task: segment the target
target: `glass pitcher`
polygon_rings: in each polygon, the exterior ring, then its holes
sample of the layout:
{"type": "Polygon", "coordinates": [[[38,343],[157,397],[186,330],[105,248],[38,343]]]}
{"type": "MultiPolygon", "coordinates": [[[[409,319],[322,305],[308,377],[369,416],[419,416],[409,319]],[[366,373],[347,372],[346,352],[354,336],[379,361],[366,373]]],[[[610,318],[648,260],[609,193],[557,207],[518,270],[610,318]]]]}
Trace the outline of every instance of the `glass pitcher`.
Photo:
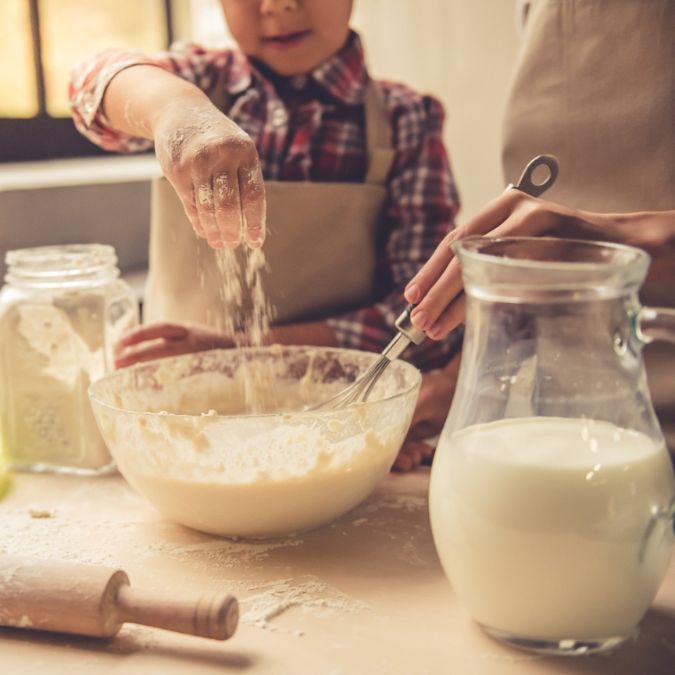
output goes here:
{"type": "Polygon", "coordinates": [[[441,561],[460,602],[487,633],[518,646],[546,652],[575,654],[608,649],[631,637],[655,595],[668,567],[673,539],[672,524],[675,484],[671,462],[650,399],[640,350],[653,339],[675,339],[675,311],[640,307],[637,293],[649,266],[649,255],[629,246],[543,238],[473,238],[454,244],[462,267],[466,299],[466,329],[463,356],[455,397],[437,448],[430,483],[430,510],[433,535],[441,561]]]}

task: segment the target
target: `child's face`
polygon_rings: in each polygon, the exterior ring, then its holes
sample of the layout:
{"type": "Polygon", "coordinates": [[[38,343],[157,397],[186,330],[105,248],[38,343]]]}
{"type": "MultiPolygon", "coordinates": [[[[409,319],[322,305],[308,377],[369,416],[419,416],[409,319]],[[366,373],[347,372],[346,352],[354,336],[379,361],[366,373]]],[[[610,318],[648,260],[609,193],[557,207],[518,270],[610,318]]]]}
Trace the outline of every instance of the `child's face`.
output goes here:
{"type": "Polygon", "coordinates": [[[340,49],[346,41],[353,0],[220,0],[231,33],[241,49],[246,55],[257,59],[279,74],[288,76],[309,72],[325,61],[340,49]]]}

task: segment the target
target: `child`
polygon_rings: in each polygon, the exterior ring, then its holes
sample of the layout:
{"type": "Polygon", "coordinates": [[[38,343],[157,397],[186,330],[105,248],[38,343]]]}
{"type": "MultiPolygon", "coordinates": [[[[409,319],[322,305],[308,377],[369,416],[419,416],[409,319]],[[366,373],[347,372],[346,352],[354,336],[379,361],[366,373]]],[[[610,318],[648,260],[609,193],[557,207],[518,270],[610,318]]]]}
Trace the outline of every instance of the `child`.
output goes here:
{"type": "MultiPolygon", "coordinates": [[[[273,343],[326,345],[380,351],[392,337],[394,319],[406,305],[401,291],[452,226],[459,203],[442,140],[443,111],[439,102],[396,83],[376,83],[369,78],[359,37],[348,28],[353,0],[220,0],[228,25],[241,50],[207,50],[194,45],[172,47],[171,52],[151,57],[111,50],[78,67],[70,86],[75,124],[88,138],[106,149],[125,152],[154,148],[167,180],[153,187],[153,217],[146,317],[161,323],[142,328],[125,340],[117,365],[233,343],[230,336],[214,331],[208,312],[220,301],[210,282],[200,288],[195,268],[213,263],[215,248],[236,246],[242,241],[259,248],[265,236],[265,208],[271,232],[263,248],[271,269],[266,289],[278,313],[267,339],[273,343]]],[[[459,348],[456,335],[439,342],[429,340],[403,354],[424,371],[441,368],[459,348]]]]}

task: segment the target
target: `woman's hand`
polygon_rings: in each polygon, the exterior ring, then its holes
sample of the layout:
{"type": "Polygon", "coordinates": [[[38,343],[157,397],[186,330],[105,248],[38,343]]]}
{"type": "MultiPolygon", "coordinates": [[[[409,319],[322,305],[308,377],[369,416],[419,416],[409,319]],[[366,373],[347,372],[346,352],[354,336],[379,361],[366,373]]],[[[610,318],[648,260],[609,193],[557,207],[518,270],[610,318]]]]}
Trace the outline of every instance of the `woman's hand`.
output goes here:
{"type": "Polygon", "coordinates": [[[176,191],[196,234],[205,239],[214,248],[236,248],[242,241],[254,248],[262,246],[265,235],[266,201],[261,169],[255,144],[249,136],[207,100],[199,105],[168,105],[157,118],[153,126],[155,150],[164,174],[176,191]]]}
{"type": "Polygon", "coordinates": [[[218,348],[229,348],[234,346],[234,342],[226,336],[222,334],[204,327],[167,323],[159,323],[140,327],[123,336],[116,344],[114,348],[114,364],[116,368],[123,368],[141,362],[166,357],[218,348]]]}
{"type": "Polygon", "coordinates": [[[410,316],[413,325],[425,331],[428,337],[441,340],[464,321],[464,303],[462,282],[459,264],[451,248],[452,243],[473,235],[483,235],[492,237],[509,236],[535,236],[539,235],[562,236],[573,238],[608,238],[602,226],[602,216],[574,210],[530,196],[513,188],[500,195],[466,223],[449,233],[439,245],[428,261],[408,284],[405,290],[406,301],[417,305],[410,316]]]}
{"type": "Polygon", "coordinates": [[[393,471],[407,472],[422,464],[430,464],[436,448],[424,440],[438,435],[444,425],[452,400],[456,386],[461,356],[459,352],[444,368],[428,372],[423,375],[421,385],[411,426],[402,448],[392,467],[393,471]]]}

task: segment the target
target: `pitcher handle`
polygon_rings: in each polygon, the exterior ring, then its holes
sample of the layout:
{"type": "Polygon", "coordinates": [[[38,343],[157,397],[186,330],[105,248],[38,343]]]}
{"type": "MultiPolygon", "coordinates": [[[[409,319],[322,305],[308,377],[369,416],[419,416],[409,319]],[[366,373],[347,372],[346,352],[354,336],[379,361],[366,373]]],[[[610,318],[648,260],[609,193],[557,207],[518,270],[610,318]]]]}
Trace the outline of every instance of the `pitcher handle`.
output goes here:
{"type": "Polygon", "coordinates": [[[638,339],[644,344],[649,344],[656,340],[666,341],[675,343],[675,309],[648,307],[642,307],[636,315],[635,330],[638,339]]]}
{"type": "Polygon", "coordinates": [[[638,549],[638,562],[642,564],[644,562],[646,550],[650,539],[653,535],[658,523],[663,520],[669,523],[675,534],[675,497],[673,497],[666,508],[653,507],[649,522],[641,539],[638,549]]]}

